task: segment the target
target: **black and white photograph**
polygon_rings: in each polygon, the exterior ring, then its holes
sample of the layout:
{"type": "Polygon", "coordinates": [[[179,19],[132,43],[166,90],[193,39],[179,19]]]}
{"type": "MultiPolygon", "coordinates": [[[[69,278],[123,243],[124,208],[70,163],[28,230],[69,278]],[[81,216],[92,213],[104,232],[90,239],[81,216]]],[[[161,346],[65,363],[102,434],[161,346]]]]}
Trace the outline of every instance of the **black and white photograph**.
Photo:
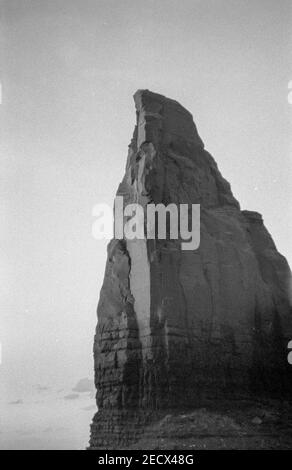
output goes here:
{"type": "Polygon", "coordinates": [[[292,0],[0,0],[0,215],[1,219],[0,408],[0,451],[85,451],[80,459],[93,459],[94,465],[134,468],[138,465],[195,465],[208,455],[250,455],[254,451],[292,451],[292,162],[292,0]]]}

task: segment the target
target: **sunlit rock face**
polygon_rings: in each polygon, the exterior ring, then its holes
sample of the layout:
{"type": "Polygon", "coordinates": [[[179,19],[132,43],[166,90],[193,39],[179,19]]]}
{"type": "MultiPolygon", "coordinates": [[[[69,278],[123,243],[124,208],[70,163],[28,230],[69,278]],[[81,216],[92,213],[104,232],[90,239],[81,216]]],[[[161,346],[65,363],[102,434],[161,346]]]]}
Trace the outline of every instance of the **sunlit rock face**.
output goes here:
{"type": "Polygon", "coordinates": [[[139,90],[134,96],[138,121],[129,148],[125,174],[116,194],[124,197],[124,204],[139,202],[144,208],[150,203],[201,204],[200,247],[194,251],[182,250],[180,240],[112,240],[108,246],[108,257],[98,307],[98,321],[94,344],[95,378],[98,412],[93,419],[90,444],[92,448],[113,448],[126,445],[143,432],[143,426],[150,421],[158,410],[199,406],[205,399],[241,399],[254,396],[282,397],[292,395],[292,368],[287,361],[287,343],[292,337],[292,322],[288,294],[290,271],[285,258],[279,254],[258,212],[240,211],[239,203],[232,194],[229,183],[222,177],[213,158],[205,149],[190,113],[177,102],[146,90],[139,90]]]}

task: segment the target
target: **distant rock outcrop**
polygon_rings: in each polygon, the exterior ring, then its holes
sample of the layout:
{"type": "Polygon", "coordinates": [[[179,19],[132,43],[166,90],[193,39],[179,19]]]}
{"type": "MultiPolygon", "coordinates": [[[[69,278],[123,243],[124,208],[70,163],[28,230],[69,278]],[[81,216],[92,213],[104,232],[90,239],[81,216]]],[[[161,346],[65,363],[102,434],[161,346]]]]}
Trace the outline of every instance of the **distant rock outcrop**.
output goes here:
{"type": "Polygon", "coordinates": [[[98,322],[94,345],[95,377],[98,411],[91,426],[90,448],[113,448],[127,445],[143,433],[144,426],[166,410],[198,407],[207,400],[230,399],[237,400],[266,397],[284,398],[292,395],[292,368],[287,361],[287,345],[292,336],[292,319],[288,295],[290,272],[286,259],[278,252],[272,239],[264,225],[260,213],[241,210],[231,191],[229,183],[222,177],[213,158],[205,149],[190,113],[177,102],[146,90],[139,90],[134,96],[137,114],[137,123],[129,149],[125,175],[116,193],[123,196],[125,204],[136,201],[144,207],[149,203],[201,204],[201,237],[199,249],[192,251],[183,251],[179,240],[112,240],[108,246],[108,258],[98,308],[98,322]]]}

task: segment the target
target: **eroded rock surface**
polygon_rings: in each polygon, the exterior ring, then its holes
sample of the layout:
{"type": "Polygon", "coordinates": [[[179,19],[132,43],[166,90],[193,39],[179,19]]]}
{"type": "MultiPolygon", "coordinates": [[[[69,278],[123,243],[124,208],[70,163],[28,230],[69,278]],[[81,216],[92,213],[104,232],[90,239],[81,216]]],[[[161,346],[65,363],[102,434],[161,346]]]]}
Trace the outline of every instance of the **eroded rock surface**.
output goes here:
{"type": "Polygon", "coordinates": [[[278,252],[258,213],[240,210],[239,204],[232,194],[229,183],[223,178],[213,158],[205,149],[190,113],[177,102],[141,89],[134,96],[137,114],[137,123],[129,149],[125,175],[116,193],[123,196],[125,204],[139,202],[144,208],[150,203],[201,204],[200,247],[193,251],[182,251],[180,240],[112,240],[108,247],[108,258],[98,306],[98,322],[94,344],[95,376],[98,410],[91,427],[91,448],[113,448],[127,445],[140,435],[146,425],[165,410],[174,409],[197,408],[206,400],[230,399],[235,400],[265,396],[279,398],[290,397],[292,393],[292,368],[287,361],[287,343],[292,337],[292,318],[288,295],[290,272],[287,262],[278,252]]]}

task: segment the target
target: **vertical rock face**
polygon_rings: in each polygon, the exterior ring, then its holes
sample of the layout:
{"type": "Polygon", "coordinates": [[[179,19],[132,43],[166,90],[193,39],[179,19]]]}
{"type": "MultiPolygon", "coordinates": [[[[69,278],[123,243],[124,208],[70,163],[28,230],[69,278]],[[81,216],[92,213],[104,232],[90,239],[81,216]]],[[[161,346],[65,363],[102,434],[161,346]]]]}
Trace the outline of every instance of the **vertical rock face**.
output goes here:
{"type": "Polygon", "coordinates": [[[114,239],[109,244],[105,275],[98,306],[98,321],[94,345],[95,376],[98,410],[91,427],[91,448],[127,445],[157,410],[198,406],[205,398],[217,399],[221,397],[237,399],[254,396],[284,397],[292,391],[291,370],[287,362],[287,343],[292,337],[292,319],[288,295],[290,272],[287,262],[278,252],[258,213],[240,210],[239,204],[232,194],[229,183],[222,177],[213,158],[205,149],[190,113],[177,102],[145,90],[139,90],[134,97],[137,115],[137,123],[129,149],[125,175],[116,193],[123,196],[125,204],[138,203],[145,208],[149,203],[201,204],[200,247],[194,251],[182,250],[180,240],[140,240],[114,239]]]}

